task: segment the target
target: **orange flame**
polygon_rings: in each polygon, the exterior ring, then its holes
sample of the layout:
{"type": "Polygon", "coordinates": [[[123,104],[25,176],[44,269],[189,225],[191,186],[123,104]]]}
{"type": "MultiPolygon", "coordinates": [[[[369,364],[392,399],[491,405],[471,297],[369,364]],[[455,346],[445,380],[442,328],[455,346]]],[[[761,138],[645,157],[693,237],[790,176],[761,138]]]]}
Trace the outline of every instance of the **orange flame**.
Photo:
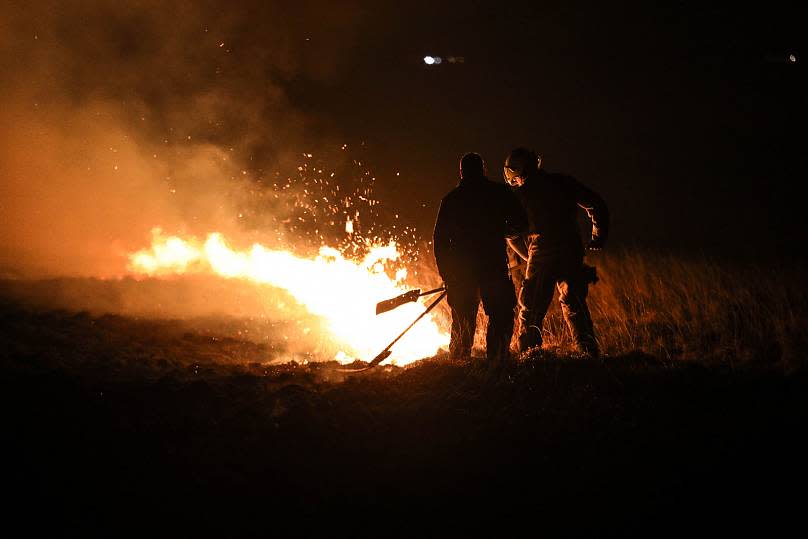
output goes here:
{"type": "MultiPolygon", "coordinates": [[[[375,305],[380,300],[396,296],[406,291],[403,283],[407,270],[399,270],[393,280],[385,272],[385,262],[396,260],[399,256],[395,243],[374,246],[362,261],[355,262],[345,258],[335,249],[323,246],[315,259],[301,258],[288,251],[270,250],[260,244],[254,244],[249,250],[237,251],[230,248],[220,233],[210,233],[205,242],[173,236],[164,237],[159,229],[155,229],[151,247],[129,255],[129,270],[137,275],[155,276],[186,273],[194,271],[207,271],[226,278],[237,278],[281,288],[292,294],[310,313],[325,319],[333,341],[341,350],[334,359],[346,364],[356,358],[370,361],[423,311],[423,306],[414,303],[406,304],[392,311],[376,316],[375,305]]],[[[391,361],[401,365],[432,355],[448,345],[448,335],[439,328],[430,312],[392,347],[391,361]]]]}

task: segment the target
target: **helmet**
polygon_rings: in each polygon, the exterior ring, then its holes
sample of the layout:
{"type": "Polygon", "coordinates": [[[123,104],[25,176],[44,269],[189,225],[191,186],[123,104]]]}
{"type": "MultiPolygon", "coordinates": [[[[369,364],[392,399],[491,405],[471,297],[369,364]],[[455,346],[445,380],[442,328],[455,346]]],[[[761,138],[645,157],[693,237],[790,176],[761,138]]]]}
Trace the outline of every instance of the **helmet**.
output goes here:
{"type": "Polygon", "coordinates": [[[504,162],[503,175],[506,182],[510,185],[516,187],[523,185],[526,178],[539,170],[541,159],[536,153],[529,149],[520,147],[511,151],[504,162]]]}
{"type": "Polygon", "coordinates": [[[464,155],[460,161],[460,178],[481,177],[485,176],[485,164],[483,159],[479,154],[471,152],[464,155]]]}

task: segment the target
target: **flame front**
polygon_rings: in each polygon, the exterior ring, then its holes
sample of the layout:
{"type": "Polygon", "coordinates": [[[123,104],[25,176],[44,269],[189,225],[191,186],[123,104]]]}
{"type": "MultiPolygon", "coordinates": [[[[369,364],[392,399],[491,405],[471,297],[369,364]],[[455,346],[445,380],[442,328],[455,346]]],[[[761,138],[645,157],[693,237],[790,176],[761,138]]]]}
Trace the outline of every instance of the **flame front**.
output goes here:
{"type": "MultiPolygon", "coordinates": [[[[271,250],[256,243],[247,251],[237,251],[230,248],[220,233],[210,233],[205,242],[171,236],[165,237],[156,229],[151,248],[131,254],[129,270],[138,275],[152,276],[185,273],[193,271],[209,271],[221,277],[243,279],[256,283],[266,284],[286,290],[312,314],[323,318],[334,342],[341,350],[335,359],[347,363],[355,359],[370,360],[383,349],[423,311],[423,305],[409,303],[382,315],[374,315],[377,301],[398,295],[406,291],[402,282],[407,272],[401,269],[393,280],[384,271],[384,262],[396,260],[399,255],[395,243],[373,247],[361,262],[347,260],[337,249],[322,246],[318,256],[312,259],[301,258],[288,251],[271,250]]],[[[432,355],[448,344],[448,335],[439,328],[430,312],[392,347],[391,361],[401,365],[432,355]]]]}

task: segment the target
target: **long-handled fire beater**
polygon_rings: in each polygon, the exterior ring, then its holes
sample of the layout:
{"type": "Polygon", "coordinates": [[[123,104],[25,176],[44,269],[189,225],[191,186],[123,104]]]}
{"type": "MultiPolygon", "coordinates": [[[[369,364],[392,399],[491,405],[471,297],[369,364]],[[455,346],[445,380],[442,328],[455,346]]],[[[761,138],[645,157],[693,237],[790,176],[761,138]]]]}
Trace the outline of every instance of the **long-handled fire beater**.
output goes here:
{"type": "Polygon", "coordinates": [[[371,369],[389,357],[392,353],[391,349],[394,344],[402,337],[422,318],[443,300],[446,295],[446,290],[445,285],[437,288],[423,292],[419,289],[415,289],[390,299],[385,300],[377,303],[376,310],[377,315],[387,312],[407,303],[415,301],[421,297],[440,293],[440,295],[400,334],[365,367],[354,369],[345,368],[340,370],[344,372],[359,372],[371,369]]]}

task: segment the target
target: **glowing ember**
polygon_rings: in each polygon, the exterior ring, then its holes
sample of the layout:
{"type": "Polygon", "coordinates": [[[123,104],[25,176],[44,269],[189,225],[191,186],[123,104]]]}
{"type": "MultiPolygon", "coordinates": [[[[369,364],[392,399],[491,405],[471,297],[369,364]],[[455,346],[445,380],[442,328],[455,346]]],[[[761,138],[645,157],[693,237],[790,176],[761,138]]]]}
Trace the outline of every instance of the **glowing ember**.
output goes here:
{"type": "MultiPolygon", "coordinates": [[[[385,262],[396,260],[399,255],[394,242],[373,247],[361,262],[347,260],[335,248],[323,247],[315,259],[301,258],[288,251],[271,250],[256,243],[247,251],[237,251],[230,248],[220,233],[210,233],[205,242],[172,236],[166,237],[156,228],[151,248],[131,254],[129,270],[138,275],[156,276],[194,272],[211,272],[222,277],[243,279],[284,289],[293,295],[309,312],[326,320],[333,341],[342,349],[334,359],[346,364],[356,359],[370,360],[383,349],[423,311],[423,306],[413,302],[376,317],[375,306],[378,301],[398,295],[406,291],[402,281],[406,278],[406,270],[399,270],[392,280],[385,272],[385,262]]],[[[433,355],[448,344],[448,336],[439,329],[430,312],[404,336],[392,349],[391,361],[404,364],[433,355]]]]}

